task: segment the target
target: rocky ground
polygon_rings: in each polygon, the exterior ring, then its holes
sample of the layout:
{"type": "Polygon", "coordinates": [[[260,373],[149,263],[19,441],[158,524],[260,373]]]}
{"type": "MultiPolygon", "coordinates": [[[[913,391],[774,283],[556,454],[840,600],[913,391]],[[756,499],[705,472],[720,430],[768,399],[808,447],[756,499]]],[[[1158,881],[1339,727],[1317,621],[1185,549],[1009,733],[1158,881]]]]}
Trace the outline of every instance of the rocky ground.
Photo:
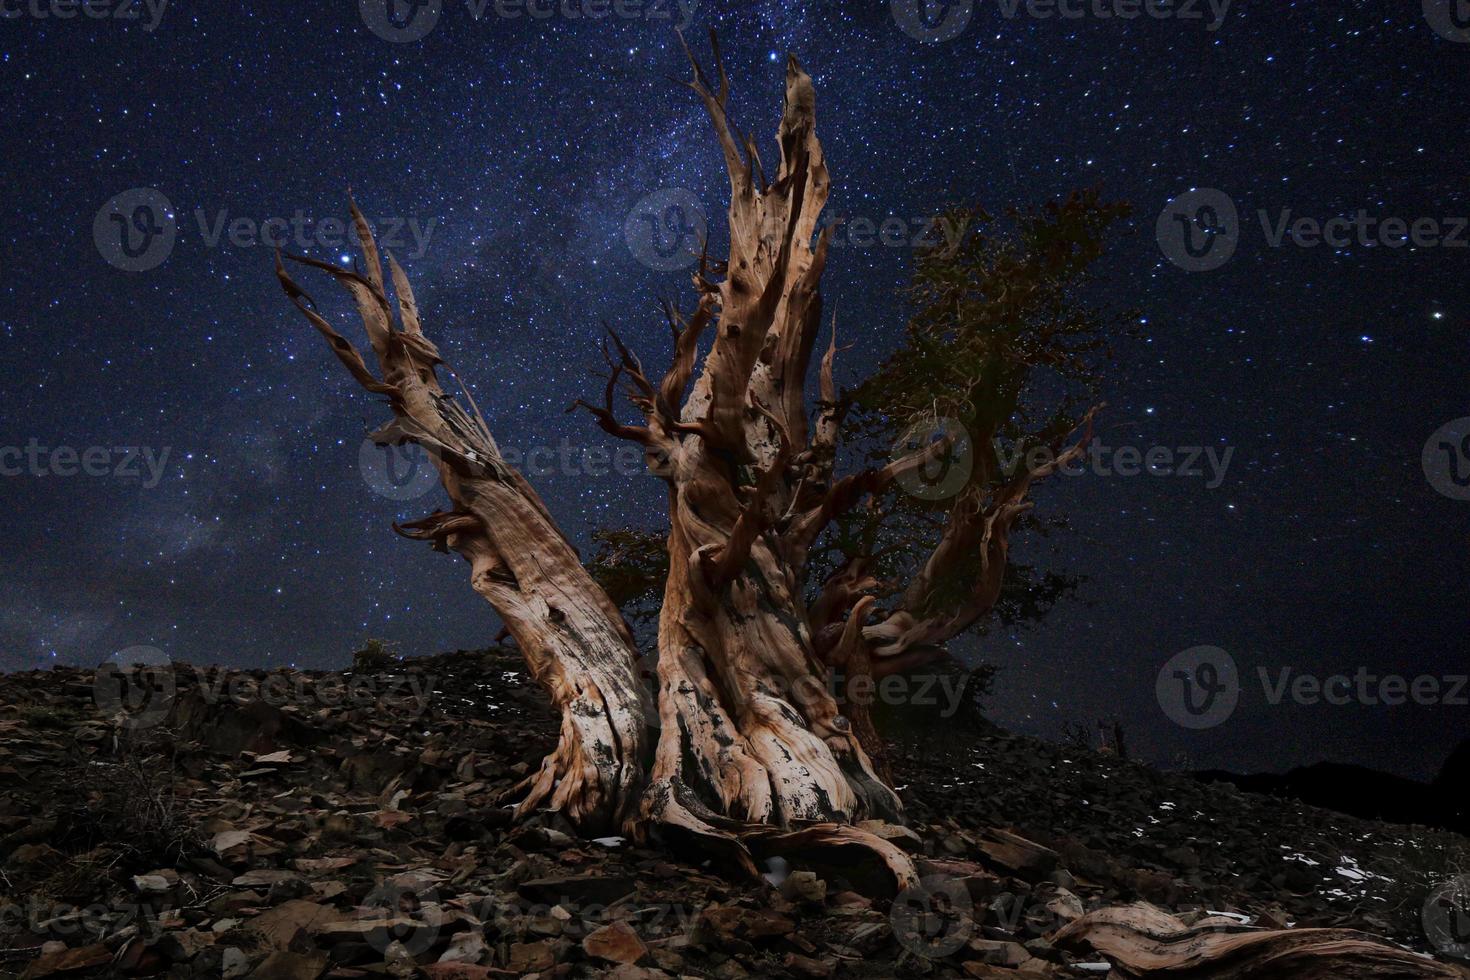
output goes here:
{"type": "Polygon", "coordinates": [[[1096,908],[1143,901],[1222,929],[1330,926],[1366,930],[1443,959],[1464,948],[1464,918],[1439,888],[1469,866],[1470,840],[1440,831],[1373,823],[1165,773],[1103,754],[1012,736],[978,722],[955,722],[891,745],[889,761],[909,811],[910,827],[871,826],[917,856],[925,887],[893,898],[868,868],[773,862],[764,882],[734,881],[692,855],[615,839],[579,840],[554,816],[513,827],[495,798],[536,765],[555,739],[556,721],[512,654],[495,650],[410,661],[364,661],[345,674],[219,671],[161,664],[149,680],[70,668],[0,677],[0,976],[349,977],[847,977],[952,976],[1006,978],[1109,976],[1109,963],[1094,949],[1052,944],[1057,929],[1096,908]]]}

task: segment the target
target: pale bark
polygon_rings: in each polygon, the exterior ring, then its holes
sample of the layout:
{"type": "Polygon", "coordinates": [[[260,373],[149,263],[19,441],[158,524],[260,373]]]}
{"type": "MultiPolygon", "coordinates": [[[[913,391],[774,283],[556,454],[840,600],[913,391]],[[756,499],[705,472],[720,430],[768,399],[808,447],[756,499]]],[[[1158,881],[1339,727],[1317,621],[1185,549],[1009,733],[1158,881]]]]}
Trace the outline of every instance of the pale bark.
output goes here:
{"type": "Polygon", "coordinates": [[[453,508],[399,527],[400,532],[461,554],[470,563],[472,587],[494,607],[525,656],[528,668],[563,714],[558,747],[520,788],[518,814],[549,806],[590,830],[618,829],[635,810],[644,781],[644,705],[633,670],[633,640],[619,612],[596,585],[528,482],[506,462],[476,409],[472,416],[444,393],[438,380],[439,352],[423,333],[409,281],[394,260],[389,259],[399,315],[397,325],[387,298],[381,263],[366,222],[354,203],[352,209],[362,247],[364,273],[304,258],[293,260],[332,274],[354,297],[379,369],[375,375],[357,349],[330,326],[277,259],[277,275],[294,303],[327,339],[347,370],[369,391],[386,397],[395,418],[374,436],[381,443],[417,442],[431,453],[453,508]]]}
{"type": "Polygon", "coordinates": [[[1363,980],[1393,978],[1403,980],[1467,980],[1470,970],[1431,960],[1359,932],[1345,929],[1250,930],[1229,919],[1204,920],[1191,927],[1150,905],[1138,905],[1098,910],[1068,925],[1050,938],[1057,947],[1102,954],[1126,977],[1191,980],[1363,980]]]}
{"type": "MultiPolygon", "coordinates": [[[[1075,459],[1090,436],[1091,412],[1079,441],[1054,443],[1051,463],[999,480],[987,433],[972,433],[980,458],[976,473],[951,505],[936,549],[902,589],[874,579],[872,555],[857,555],[822,583],[807,606],[807,556],[829,523],[864,500],[871,507],[897,478],[947,447],[937,444],[886,466],[836,480],[833,468],[842,412],[833,379],[836,331],[821,362],[815,419],[809,427],[804,386],[821,316],[820,282],[829,239],[812,238],[830,183],[816,128],[812,79],[789,59],[777,167],[769,183],[750,138],[738,139],[726,113],[729,86],[716,48],[717,86],[695,64],[692,84],[713,121],[731,183],[729,258],[717,264],[705,254],[695,278],[699,303],[687,319],[671,304],[667,313],[676,335],[674,362],[657,386],[614,334],[602,405],[587,405],[605,432],[643,445],[651,471],[668,485],[670,559],[658,634],[658,705],[648,703],[635,672],[639,651],[618,609],[591,577],[529,483],[505,461],[466,389],[467,411],[440,387],[438,349],[425,337],[408,279],[389,257],[396,316],[368,223],[351,207],[362,246],[362,273],[300,256],[292,260],[329,273],[352,294],[378,369],[326,321],[277,259],[277,274],[287,293],[365,390],[385,397],[395,419],[374,435],[382,443],[416,442],[433,456],[452,507],[396,529],[469,561],[472,587],[492,605],[562,716],[558,746],[514,792],[517,815],[556,810],[586,832],[613,830],[696,841],[704,854],[754,876],[756,856],[830,849],[848,870],[866,858],[902,889],[918,883],[911,859],[889,842],[850,825],[862,819],[901,819],[900,800],[877,773],[868,749],[881,744],[863,708],[842,715],[828,685],[837,671],[852,681],[907,670],[944,655],[944,644],[993,609],[1001,593],[1012,528],[1028,508],[1030,486],[1075,459]],[[626,425],[613,406],[620,381],[645,424],[626,425]],[[696,379],[699,341],[713,327],[712,343],[696,379]]],[[[1101,952],[1131,976],[1236,978],[1451,977],[1465,974],[1342,930],[1233,934],[1186,927],[1155,909],[1136,907],[1096,912],[1061,930],[1054,942],[1101,952]]]]}
{"type": "Polygon", "coordinates": [[[407,278],[389,259],[399,310],[395,324],[376,247],[354,204],[366,272],[296,258],[335,277],[355,298],[380,369],[375,374],[277,263],[286,290],[365,389],[386,396],[396,419],[377,435],[381,442],[417,442],[433,454],[453,507],[398,529],[468,559],[473,587],[494,606],[564,718],[558,748],[522,786],[517,813],[553,808],[585,828],[690,836],[752,874],[751,841],[765,853],[785,841],[805,847],[866,848],[904,885],[915,881],[911,864],[890,845],[849,825],[865,819],[901,820],[902,806],[869,754],[881,744],[863,707],[843,715],[830,687],[837,670],[852,680],[912,668],[944,655],[943,644],[994,606],[1007,558],[1008,534],[1041,470],[1026,472],[995,490],[977,481],[956,501],[937,550],[913,583],[880,606],[867,562],[859,558],[824,584],[808,609],[807,557],[828,523],[862,501],[873,501],[908,469],[925,464],[934,447],[879,469],[837,479],[833,471],[842,413],[833,377],[836,330],[821,361],[815,417],[809,421],[806,385],[822,315],[820,284],[830,237],[814,234],[831,183],[816,128],[813,82],[794,59],[788,59],[776,165],[769,181],[752,139],[738,136],[727,114],[729,84],[716,44],[714,83],[691,55],[694,89],[713,123],[730,182],[730,252],[723,262],[704,254],[696,274],[697,306],[686,318],[672,302],[667,311],[676,339],[673,363],[657,385],[615,333],[604,353],[610,371],[599,405],[579,400],[607,433],[643,445],[651,471],[668,486],[670,562],[658,632],[658,705],[646,704],[635,673],[637,649],[617,609],[590,577],[526,479],[506,464],[478,411],[466,412],[439,387],[439,353],[424,336],[407,278]],[[940,608],[934,591],[974,554],[983,568],[970,597],[957,608],[940,608]],[[628,425],[613,403],[621,390],[643,418],[628,425]],[[702,364],[698,346],[710,334],[702,364]]]}

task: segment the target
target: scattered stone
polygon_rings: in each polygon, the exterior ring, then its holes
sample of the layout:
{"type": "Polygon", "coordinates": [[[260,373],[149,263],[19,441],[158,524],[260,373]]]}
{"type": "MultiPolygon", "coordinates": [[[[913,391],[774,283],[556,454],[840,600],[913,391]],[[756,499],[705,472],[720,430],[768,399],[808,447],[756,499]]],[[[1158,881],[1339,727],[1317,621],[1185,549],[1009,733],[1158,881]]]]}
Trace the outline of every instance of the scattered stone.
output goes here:
{"type": "Polygon", "coordinates": [[[780,889],[782,896],[790,900],[819,905],[825,901],[828,884],[811,871],[795,871],[787,876],[780,889]]]}
{"type": "Polygon", "coordinates": [[[111,952],[105,945],[95,944],[72,949],[66,948],[42,954],[21,974],[21,980],[37,980],[37,978],[59,976],[100,967],[110,963],[113,957],[111,952]]]}
{"type": "Polygon", "coordinates": [[[908,975],[1006,980],[1070,980],[1109,972],[1099,955],[1053,942],[1053,929],[1142,897],[1162,907],[1203,910],[1180,916],[1192,927],[1237,933],[1244,918],[1262,929],[1345,927],[1383,933],[1427,953],[1415,905],[1394,892],[1395,873],[1428,853],[1465,853],[1463,838],[1360,821],[993,730],[889,753],[903,783],[927,790],[905,795],[909,828],[870,820],[859,828],[909,852],[931,892],[914,910],[939,931],[909,930],[946,952],[931,960],[894,939],[904,906],[840,863],[805,872],[771,860],[763,882],[724,878],[698,856],[624,838],[576,840],[563,818],[544,812],[514,827],[503,797],[555,742],[559,722],[515,659],[492,653],[436,658],[415,671],[439,674],[431,710],[419,718],[348,705],[207,713],[195,702],[188,670],[178,670],[180,714],[169,719],[170,745],[137,761],[169,779],[181,832],[176,846],[121,863],[118,848],[137,844],[117,818],[118,838],[80,855],[61,806],[94,805],[107,768],[129,763],[112,729],[94,716],[90,674],[71,668],[0,677],[0,858],[9,886],[0,897],[0,929],[22,924],[24,932],[0,936],[0,948],[27,950],[0,965],[4,975],[169,977],[483,980],[538,975],[546,980],[797,977],[803,980],[908,975]],[[33,894],[52,878],[85,887],[38,921],[9,896],[33,894]],[[13,710],[31,703],[79,720],[72,730],[33,727],[13,710]],[[956,770],[983,767],[984,778],[954,780],[956,770]],[[1316,864],[1304,856],[1341,855],[1316,864]]]}
{"type": "Polygon", "coordinates": [[[269,980],[316,980],[325,970],[328,960],[326,954],[300,954],[284,951],[275,951],[268,955],[249,976],[269,980]]]}
{"type": "Polygon", "coordinates": [[[488,958],[490,952],[483,933],[477,930],[471,930],[456,935],[438,959],[438,963],[452,963],[479,964],[488,958]]]}
{"type": "Polygon", "coordinates": [[[647,948],[634,930],[626,922],[616,921],[591,932],[582,940],[582,948],[592,958],[614,963],[635,964],[648,954],[647,948]]]}
{"type": "Polygon", "coordinates": [[[571,875],[533,879],[523,882],[517,887],[520,894],[532,900],[552,905],[567,902],[574,904],[590,903],[608,906],[631,893],[634,889],[633,878],[619,875],[571,875]]]}
{"type": "Polygon", "coordinates": [[[286,950],[296,945],[298,938],[313,933],[335,917],[337,913],[332,909],[307,900],[292,900],[283,903],[250,919],[243,927],[257,936],[269,949],[286,950]]]}
{"type": "Polygon", "coordinates": [[[521,975],[550,969],[556,962],[553,946],[548,940],[528,943],[517,942],[510,944],[507,968],[513,973],[521,975]]]}

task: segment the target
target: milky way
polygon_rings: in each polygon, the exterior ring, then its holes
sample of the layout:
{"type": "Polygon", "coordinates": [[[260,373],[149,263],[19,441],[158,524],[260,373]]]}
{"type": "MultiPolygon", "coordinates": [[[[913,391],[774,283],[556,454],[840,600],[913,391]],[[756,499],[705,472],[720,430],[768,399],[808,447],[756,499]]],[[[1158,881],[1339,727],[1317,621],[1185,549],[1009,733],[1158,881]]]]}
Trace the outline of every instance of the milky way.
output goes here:
{"type": "MultiPolygon", "coordinates": [[[[1427,776],[1467,728],[1470,706],[1271,704],[1258,673],[1453,675],[1467,670],[1467,502],[1437,489],[1421,462],[1433,432],[1469,414],[1466,287],[1464,123],[1470,47],[1440,4],[1234,3],[1140,4],[1048,3],[894,4],[463,3],[386,10],[373,3],[139,5],[0,2],[0,86],[5,102],[0,312],[6,536],[0,590],[0,668],[98,662],[124,646],[153,645],[179,661],[339,666],[364,636],[396,640],[407,655],[486,645],[497,626],[458,562],[394,536],[389,523],[433,511],[439,490],[388,485],[359,461],[363,438],[388,412],[352,384],[273,281],[270,238],[325,259],[348,255],[339,228],[349,186],[414,279],[429,330],[574,538],[611,523],[658,526],[662,489],[629,469],[571,401],[593,390],[601,321],[612,323],[652,367],[670,354],[657,298],[689,291],[687,269],[640,246],[640,201],[679,199],[681,222],[704,214],[718,244],[727,182],[673,29],[682,19],[700,51],[716,26],[734,84],[733,114],[771,160],[787,51],[811,71],[834,189],[828,212],[891,234],[849,235],[835,251],[824,284],[848,343],[838,379],[852,384],[898,341],[915,222],[950,201],[1031,205],[1092,184],[1137,208],[1131,230],[1104,259],[1101,299],[1141,312],[1140,337],[1119,343],[1107,383],[1104,443],[1199,458],[1195,475],[1104,472],[1054,480],[1037,494],[1042,513],[1069,515],[1073,532],[1017,542],[1017,557],[1086,575],[1082,591],[1036,628],[963,641],[959,652],[1001,665],[993,715],[1015,729],[1057,737],[1067,723],[1120,719],[1136,752],[1157,762],[1267,769],[1331,757],[1427,776]],[[1234,717],[1204,732],[1173,724],[1155,693],[1161,667],[1177,653],[1204,644],[1230,652],[1243,684],[1234,717]],[[1235,210],[1228,262],[1199,272],[1169,239],[1169,202],[1191,191],[1218,192],[1235,210]],[[1305,227],[1348,216],[1327,244],[1305,227]],[[140,200],[162,224],[130,226],[140,200]],[[1424,234],[1401,245],[1390,218],[1424,234]]],[[[301,278],[346,329],[353,318],[329,282],[301,278]]]]}

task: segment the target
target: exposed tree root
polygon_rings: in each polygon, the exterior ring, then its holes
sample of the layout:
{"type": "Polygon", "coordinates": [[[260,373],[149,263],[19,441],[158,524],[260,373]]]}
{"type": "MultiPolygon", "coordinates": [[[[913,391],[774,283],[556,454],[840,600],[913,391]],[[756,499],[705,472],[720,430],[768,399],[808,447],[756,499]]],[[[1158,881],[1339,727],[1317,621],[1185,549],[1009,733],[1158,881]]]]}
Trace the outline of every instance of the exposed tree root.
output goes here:
{"type": "Polygon", "coordinates": [[[1442,980],[1466,980],[1470,971],[1432,960],[1352,930],[1332,929],[1281,930],[1264,932],[1244,930],[1230,920],[1207,920],[1192,927],[1150,905],[1140,904],[1096,911],[1066,926],[1051,938],[1056,946],[1089,949],[1108,958],[1125,977],[1191,980],[1442,980]]]}

